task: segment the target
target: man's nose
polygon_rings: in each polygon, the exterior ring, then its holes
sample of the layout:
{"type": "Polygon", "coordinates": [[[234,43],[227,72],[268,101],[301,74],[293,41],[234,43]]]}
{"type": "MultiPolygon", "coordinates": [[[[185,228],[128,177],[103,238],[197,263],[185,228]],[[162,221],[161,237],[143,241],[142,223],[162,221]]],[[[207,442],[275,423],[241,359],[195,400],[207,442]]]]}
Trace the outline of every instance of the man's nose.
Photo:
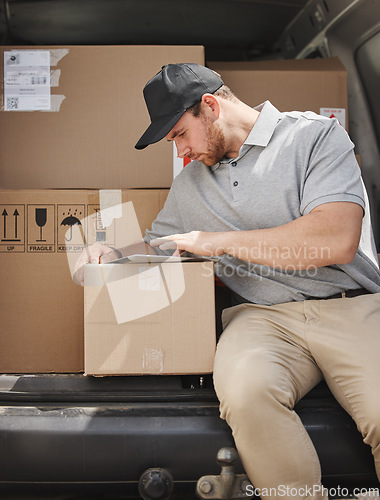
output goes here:
{"type": "Polygon", "coordinates": [[[181,146],[177,145],[177,150],[179,159],[180,158],[184,158],[184,157],[189,155],[191,151],[189,147],[187,146],[181,146]]]}

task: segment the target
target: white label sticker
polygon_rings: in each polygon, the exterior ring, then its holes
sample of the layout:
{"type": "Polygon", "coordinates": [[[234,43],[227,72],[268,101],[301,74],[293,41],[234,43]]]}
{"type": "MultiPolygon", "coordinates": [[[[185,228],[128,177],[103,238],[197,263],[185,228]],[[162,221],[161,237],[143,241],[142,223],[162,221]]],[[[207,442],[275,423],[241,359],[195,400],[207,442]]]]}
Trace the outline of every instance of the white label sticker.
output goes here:
{"type": "Polygon", "coordinates": [[[100,210],[100,214],[102,222],[103,227],[107,227],[110,226],[114,219],[122,218],[122,190],[99,190],[100,210]]]}
{"type": "Polygon", "coordinates": [[[13,50],[4,52],[4,102],[6,111],[36,111],[40,110],[47,111],[51,111],[50,59],[50,50],[21,51],[13,50]]]}
{"type": "Polygon", "coordinates": [[[320,108],[320,115],[325,116],[329,118],[336,118],[343,127],[346,128],[346,112],[345,108],[320,108]]]}

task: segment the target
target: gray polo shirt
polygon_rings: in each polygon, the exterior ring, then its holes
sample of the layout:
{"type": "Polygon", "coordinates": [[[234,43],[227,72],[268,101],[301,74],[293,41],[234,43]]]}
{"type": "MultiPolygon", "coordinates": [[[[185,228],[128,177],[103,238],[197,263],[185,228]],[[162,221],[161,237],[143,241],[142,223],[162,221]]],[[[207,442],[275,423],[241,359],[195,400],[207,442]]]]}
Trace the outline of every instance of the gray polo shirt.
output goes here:
{"type": "Polygon", "coordinates": [[[365,210],[360,247],[355,258],[350,264],[329,266],[305,271],[281,270],[246,262],[225,254],[215,268],[215,274],[234,291],[248,301],[266,305],[307,299],[314,296],[325,297],[344,290],[363,287],[372,292],[380,292],[380,275],[371,227],[368,201],[353,150],[353,145],[346,132],[335,119],[329,119],[310,112],[280,112],[268,101],[256,108],[261,113],[252,130],[235,159],[225,159],[210,168],[199,162],[193,161],[175,178],[164,207],[153,224],[151,230],[146,232],[145,242],[156,237],[195,230],[206,231],[234,231],[276,227],[287,223],[306,214],[322,203],[338,201],[358,203],[365,210]]]}

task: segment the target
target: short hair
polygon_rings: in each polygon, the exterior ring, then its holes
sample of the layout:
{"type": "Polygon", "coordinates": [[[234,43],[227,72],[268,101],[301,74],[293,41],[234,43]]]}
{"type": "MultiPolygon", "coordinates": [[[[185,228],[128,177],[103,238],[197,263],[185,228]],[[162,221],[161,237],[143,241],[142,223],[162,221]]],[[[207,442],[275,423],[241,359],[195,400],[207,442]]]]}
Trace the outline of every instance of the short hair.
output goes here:
{"type": "MultiPolygon", "coordinates": [[[[232,101],[238,102],[239,100],[227,85],[223,84],[220,88],[213,93],[213,95],[227,100],[232,101]]],[[[187,109],[194,117],[198,117],[200,113],[201,109],[201,101],[199,101],[187,109]]]]}

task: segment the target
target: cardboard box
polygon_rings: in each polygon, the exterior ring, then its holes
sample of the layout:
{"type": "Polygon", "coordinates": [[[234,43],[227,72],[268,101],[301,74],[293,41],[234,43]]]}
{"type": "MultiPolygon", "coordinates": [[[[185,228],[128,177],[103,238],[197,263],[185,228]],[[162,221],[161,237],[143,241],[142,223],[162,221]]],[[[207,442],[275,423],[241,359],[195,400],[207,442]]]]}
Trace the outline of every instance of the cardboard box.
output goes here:
{"type": "Polygon", "coordinates": [[[0,350],[0,373],[79,372],[84,371],[83,344],[84,340],[83,305],[83,288],[73,283],[71,271],[84,247],[84,240],[91,244],[97,240],[113,246],[123,246],[138,239],[155,218],[165,201],[168,190],[138,190],[112,191],[56,190],[17,191],[0,190],[1,229],[0,238],[0,311],[1,323],[0,350]],[[111,203],[122,200],[122,207],[111,203]]]}
{"type": "Polygon", "coordinates": [[[204,49],[200,46],[124,46],[4,47],[0,48],[1,57],[0,72],[0,128],[2,132],[0,140],[0,187],[9,189],[92,188],[100,189],[117,188],[169,188],[173,178],[173,145],[163,141],[142,151],[135,150],[134,146],[150,122],[143,95],[143,86],[167,63],[190,62],[204,64],[204,49]]]}
{"type": "Polygon", "coordinates": [[[342,125],[347,129],[348,121],[347,73],[339,58],[285,60],[276,60],[245,62],[209,62],[208,66],[215,70],[221,75],[224,82],[236,95],[240,100],[253,107],[269,99],[280,111],[304,111],[309,110],[327,116],[336,116],[342,125]]]}
{"type": "Polygon", "coordinates": [[[136,263],[93,265],[87,265],[85,271],[85,373],[93,375],[195,374],[212,372],[216,341],[215,334],[214,277],[212,262],[193,262],[177,263],[136,263]]]}

